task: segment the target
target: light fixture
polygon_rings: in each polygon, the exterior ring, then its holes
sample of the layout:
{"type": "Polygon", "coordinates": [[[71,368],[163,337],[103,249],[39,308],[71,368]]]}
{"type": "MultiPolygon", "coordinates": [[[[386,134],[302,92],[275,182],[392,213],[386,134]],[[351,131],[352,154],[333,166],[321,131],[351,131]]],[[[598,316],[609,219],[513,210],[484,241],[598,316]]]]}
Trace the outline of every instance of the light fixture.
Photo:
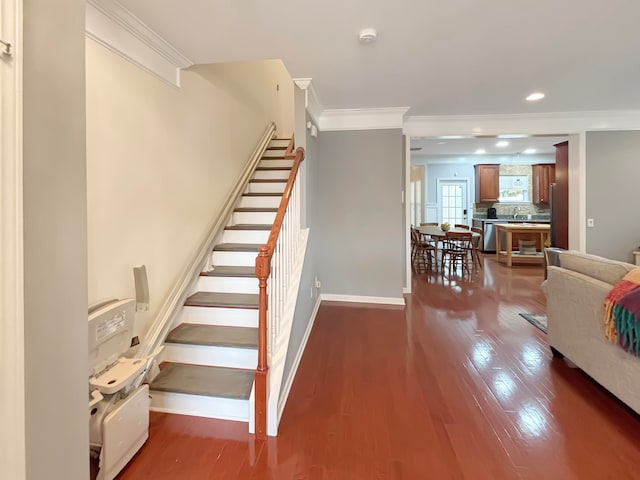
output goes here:
{"type": "Polygon", "coordinates": [[[467,136],[461,135],[442,135],[444,136],[439,136],[436,138],[441,139],[450,140],[461,139],[472,138],[467,136]]]}
{"type": "Polygon", "coordinates": [[[525,154],[532,154],[536,153],[536,149],[532,148],[528,148],[522,152],[525,154]]]}
{"type": "Polygon", "coordinates": [[[545,97],[545,94],[540,92],[536,92],[532,93],[526,97],[526,100],[531,102],[536,101],[538,101],[545,97]]]}
{"type": "Polygon", "coordinates": [[[475,154],[479,154],[479,155],[487,153],[486,152],[486,150],[481,148],[475,151],[475,154]]]}
{"type": "Polygon", "coordinates": [[[495,147],[503,148],[508,146],[509,144],[509,142],[505,140],[500,140],[502,141],[498,141],[495,145],[497,146],[495,147]]]}
{"type": "Polygon", "coordinates": [[[502,135],[497,135],[497,138],[504,139],[509,139],[526,138],[530,136],[526,134],[500,134],[502,135]]]}
{"type": "Polygon", "coordinates": [[[439,145],[443,145],[447,143],[445,142],[438,142],[435,144],[439,145]]]}
{"type": "Polygon", "coordinates": [[[377,37],[377,32],[375,28],[365,28],[359,32],[359,39],[360,43],[367,44],[369,44],[375,41],[377,37]]]}

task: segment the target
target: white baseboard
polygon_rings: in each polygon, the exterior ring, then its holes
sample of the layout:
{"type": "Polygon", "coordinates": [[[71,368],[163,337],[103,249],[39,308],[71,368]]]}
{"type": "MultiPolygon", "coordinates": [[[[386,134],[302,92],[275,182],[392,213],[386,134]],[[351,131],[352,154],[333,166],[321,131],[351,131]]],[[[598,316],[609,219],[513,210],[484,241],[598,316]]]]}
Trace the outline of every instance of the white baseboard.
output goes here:
{"type": "Polygon", "coordinates": [[[305,332],[295,357],[290,371],[288,376],[285,380],[284,386],[280,395],[278,403],[278,423],[279,423],[287,401],[294,380],[311,332],[321,303],[321,297],[319,295],[313,310],[305,332]]]}
{"type": "Polygon", "coordinates": [[[331,294],[321,294],[321,300],[341,302],[366,303],[396,305],[405,305],[405,301],[403,297],[384,297],[362,296],[331,294]]]}

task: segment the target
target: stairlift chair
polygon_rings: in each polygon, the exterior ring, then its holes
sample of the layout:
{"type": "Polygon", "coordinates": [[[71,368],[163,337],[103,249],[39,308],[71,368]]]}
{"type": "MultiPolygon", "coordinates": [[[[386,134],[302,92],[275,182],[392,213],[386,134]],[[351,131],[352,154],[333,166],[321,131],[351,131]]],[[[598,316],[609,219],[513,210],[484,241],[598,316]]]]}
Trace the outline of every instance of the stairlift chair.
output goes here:
{"type": "Polygon", "coordinates": [[[148,437],[150,400],[148,385],[143,383],[150,364],[162,349],[158,349],[151,355],[144,358],[127,358],[123,356],[131,346],[136,303],[134,299],[124,300],[111,300],[92,306],[89,310],[88,324],[89,336],[89,401],[90,449],[95,454],[99,453],[99,471],[97,480],[112,480],[142,446],[148,437]]]}

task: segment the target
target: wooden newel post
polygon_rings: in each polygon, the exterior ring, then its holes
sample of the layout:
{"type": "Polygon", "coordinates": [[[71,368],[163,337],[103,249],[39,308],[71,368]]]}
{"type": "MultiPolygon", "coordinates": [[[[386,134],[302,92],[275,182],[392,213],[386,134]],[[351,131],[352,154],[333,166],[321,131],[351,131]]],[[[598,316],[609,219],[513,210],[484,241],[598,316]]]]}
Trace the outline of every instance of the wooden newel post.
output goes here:
{"type": "Polygon", "coordinates": [[[259,281],[259,314],[258,337],[258,364],[255,377],[255,434],[258,439],[266,439],[267,405],[268,368],[267,351],[267,282],[270,272],[270,258],[268,245],[261,246],[256,260],[256,275],[259,281]]]}

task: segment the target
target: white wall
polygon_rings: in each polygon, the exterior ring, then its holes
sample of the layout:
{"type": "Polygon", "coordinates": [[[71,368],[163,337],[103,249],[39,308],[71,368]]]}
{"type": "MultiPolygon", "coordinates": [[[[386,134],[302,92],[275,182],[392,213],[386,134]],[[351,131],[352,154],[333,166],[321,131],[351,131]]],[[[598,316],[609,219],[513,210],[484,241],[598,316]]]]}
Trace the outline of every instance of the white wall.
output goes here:
{"type": "MultiPolygon", "coordinates": [[[[87,388],[87,311],[85,123],[85,29],[84,0],[31,0],[24,3],[24,45],[18,45],[24,60],[24,157],[24,306],[26,478],[30,480],[80,480],[89,478],[87,388]]],[[[1,478],[21,480],[0,474],[1,478]]],[[[3,384],[0,388],[12,388],[3,384]]]]}
{"type": "Polygon", "coordinates": [[[136,334],[144,334],[171,288],[206,234],[253,149],[269,122],[275,120],[287,136],[293,129],[293,84],[281,61],[274,61],[198,66],[183,72],[180,90],[170,87],[91,40],[87,40],[87,178],[88,200],[88,303],[108,297],[125,297],[134,295],[132,267],[139,264],[147,265],[151,305],[150,311],[136,317],[136,334]]]}

